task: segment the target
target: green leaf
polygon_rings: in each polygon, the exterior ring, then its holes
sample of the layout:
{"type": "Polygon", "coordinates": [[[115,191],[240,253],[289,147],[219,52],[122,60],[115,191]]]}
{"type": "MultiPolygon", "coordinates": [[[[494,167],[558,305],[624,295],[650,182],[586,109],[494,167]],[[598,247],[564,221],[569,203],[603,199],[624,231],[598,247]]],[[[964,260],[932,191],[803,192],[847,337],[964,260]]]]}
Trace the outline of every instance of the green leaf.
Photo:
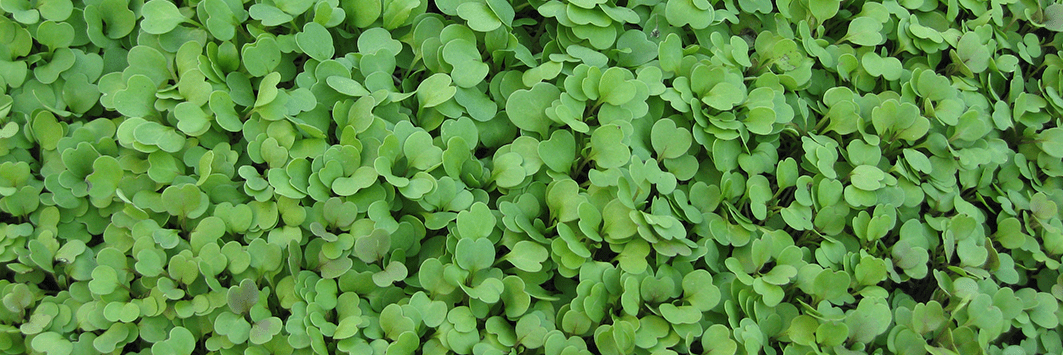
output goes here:
{"type": "Polygon", "coordinates": [[[463,238],[477,239],[486,238],[491,235],[496,225],[497,220],[489,208],[481,202],[478,202],[473,204],[469,210],[459,212],[457,216],[457,228],[460,236],[463,238]]]}
{"type": "Polygon", "coordinates": [[[466,270],[475,272],[489,267],[494,263],[495,257],[495,251],[494,246],[491,241],[485,238],[474,239],[464,238],[459,240],[455,248],[455,261],[458,266],[466,270]]]}
{"type": "Polygon", "coordinates": [[[669,119],[662,119],[654,123],[651,133],[651,142],[654,149],[660,157],[667,159],[673,159],[678,158],[686,153],[692,142],[692,136],[689,130],[676,127],[675,122],[669,119]]]}
{"type": "Polygon", "coordinates": [[[748,130],[752,133],[763,135],[770,135],[774,129],[774,124],[777,120],[776,113],[773,109],[766,107],[756,107],[751,109],[750,109],[747,116],[743,122],[748,130]]]}
{"type": "Polygon", "coordinates": [[[667,20],[672,26],[679,27],[687,25],[695,29],[702,29],[708,27],[714,20],[714,12],[712,7],[708,1],[688,0],[675,0],[667,2],[665,13],[667,20]]]}
{"type": "Polygon", "coordinates": [[[849,274],[842,272],[837,272],[829,270],[824,270],[815,277],[813,284],[815,294],[823,299],[834,301],[847,296],[851,297],[847,292],[851,280],[849,274]]]}
{"type": "Polygon", "coordinates": [[[852,20],[849,24],[848,33],[842,38],[854,44],[862,46],[875,46],[880,44],[884,41],[883,26],[879,20],[866,16],[860,16],[852,20]]]}
{"type": "Polygon", "coordinates": [[[258,287],[252,279],[243,279],[238,286],[233,286],[229,288],[227,296],[228,304],[233,313],[240,315],[248,312],[259,300],[259,291],[258,287]]]}
{"type": "Polygon", "coordinates": [[[675,306],[669,303],[665,303],[660,305],[661,316],[671,323],[676,324],[691,324],[695,323],[701,319],[701,312],[690,306],[675,306]]]}
{"type": "Polygon", "coordinates": [[[308,10],[314,5],[314,1],[310,0],[285,0],[283,1],[277,1],[276,3],[278,8],[291,15],[296,16],[302,14],[308,10]]]}
{"type": "Polygon", "coordinates": [[[567,174],[575,160],[575,140],[573,134],[566,130],[556,130],[551,134],[550,138],[539,143],[537,149],[539,156],[549,169],[567,174]]]}
{"type": "Polygon", "coordinates": [[[249,331],[249,341],[253,344],[259,345],[266,344],[282,331],[282,322],[280,318],[274,317],[270,317],[255,322],[249,331]]]}
{"type": "Polygon", "coordinates": [[[721,300],[722,295],[719,289],[713,283],[713,279],[710,273],[705,270],[695,270],[684,276],[682,285],[684,292],[684,298],[694,307],[703,312],[708,311],[715,307],[721,300]]]}
{"type": "Polygon", "coordinates": [[[152,345],[152,351],[154,354],[169,355],[189,355],[195,350],[197,341],[193,334],[186,328],[179,326],[170,329],[168,340],[158,342],[152,345]]]}
{"type": "Polygon", "coordinates": [[[863,298],[856,309],[847,314],[845,321],[849,331],[848,337],[853,341],[866,342],[870,342],[888,329],[892,323],[892,316],[890,307],[881,299],[863,298]]]}
{"type": "Polygon", "coordinates": [[[579,217],[579,206],[585,199],[579,194],[580,188],[574,180],[568,179],[554,181],[547,187],[546,196],[546,203],[551,213],[551,217],[561,222],[567,222],[575,220],[579,217]]]}
{"type": "Polygon", "coordinates": [[[358,36],[357,44],[359,52],[370,54],[376,53],[382,50],[396,57],[402,49],[402,43],[392,38],[392,33],[383,28],[375,27],[365,30],[362,34],[358,36]]]}
{"type": "Polygon", "coordinates": [[[243,65],[252,76],[259,77],[265,76],[274,70],[280,63],[282,58],[280,49],[276,40],[272,37],[263,35],[259,37],[254,43],[246,43],[242,48],[241,57],[243,60],[243,65]]]}
{"type": "Polygon", "coordinates": [[[125,89],[116,92],[113,101],[116,109],[124,115],[131,117],[142,117],[149,116],[154,109],[156,85],[151,79],[144,75],[136,74],[129,78],[125,89]]]}
{"type": "Polygon", "coordinates": [[[786,332],[791,340],[795,343],[808,346],[814,345],[816,341],[815,334],[820,324],[816,319],[808,315],[799,315],[791,321],[790,325],[786,332]]]}
{"type": "Polygon", "coordinates": [[[365,28],[370,26],[375,21],[380,18],[382,9],[382,4],[380,1],[366,0],[356,0],[348,3],[343,3],[343,8],[348,15],[351,22],[356,26],[360,28],[365,28]]]}
{"type": "Polygon", "coordinates": [[[366,263],[372,263],[386,256],[391,247],[391,239],[387,232],[381,229],[376,229],[367,235],[358,237],[355,242],[354,247],[354,255],[366,263]]]}
{"type": "Polygon", "coordinates": [[[112,198],[116,192],[120,183],[124,177],[125,173],[121,166],[119,161],[109,156],[101,156],[93,161],[93,172],[84,178],[86,183],[90,184],[88,192],[89,196],[96,200],[106,200],[112,198]]]}
{"type": "MultiPolygon", "coordinates": [[[[745,87],[739,87],[729,82],[722,82],[712,87],[700,100],[707,105],[718,110],[730,110],[736,105],[742,103],[746,98],[745,87]]],[[[754,123],[758,120],[753,119],[754,123]]]]}
{"type": "Polygon", "coordinates": [[[199,106],[189,102],[182,102],[175,107],[174,115],[178,121],[177,127],[185,134],[191,136],[199,136],[205,133],[210,127],[209,116],[199,106]]]}
{"type": "Polygon", "coordinates": [[[217,39],[224,41],[231,40],[235,35],[235,28],[239,23],[239,19],[233,11],[235,10],[222,0],[204,0],[203,5],[208,15],[205,24],[210,33],[217,39]]]}
{"type": "Polygon", "coordinates": [[[865,191],[875,191],[884,186],[885,173],[875,166],[867,165],[860,165],[855,167],[850,176],[851,182],[855,187],[865,191]]]}
{"type": "Polygon", "coordinates": [[[250,335],[251,325],[246,318],[228,312],[224,312],[217,317],[214,325],[215,329],[215,333],[225,336],[230,342],[237,343],[243,343],[247,341],[250,335]]]}
{"type": "Polygon", "coordinates": [[[546,115],[546,109],[550,107],[551,103],[559,97],[561,92],[556,86],[545,82],[536,84],[529,90],[520,89],[514,92],[506,102],[506,113],[512,123],[520,129],[537,133],[542,137],[548,136],[548,129],[552,122],[546,115]]]}
{"type": "Polygon", "coordinates": [[[592,148],[590,158],[594,160],[600,168],[605,169],[620,167],[629,162],[631,152],[629,147],[623,142],[625,135],[621,127],[613,124],[598,127],[592,134],[591,139],[591,146],[592,148]]]}
{"type": "Polygon", "coordinates": [[[651,248],[649,244],[643,240],[634,240],[624,245],[623,251],[617,257],[620,268],[629,273],[634,274],[639,274],[645,271],[648,266],[647,258],[651,252],[651,248]]]}
{"type": "Polygon", "coordinates": [[[468,26],[474,30],[480,32],[490,32],[502,26],[502,23],[496,14],[490,9],[486,3],[473,1],[471,2],[465,2],[458,6],[456,10],[458,15],[463,19],[468,20],[468,26]]]}
{"type": "Polygon", "coordinates": [[[416,169],[424,171],[429,171],[442,164],[442,158],[443,150],[432,143],[432,138],[426,131],[416,131],[407,138],[403,146],[403,151],[407,158],[409,166],[416,169]]]}
{"type": "Polygon", "coordinates": [[[489,304],[497,303],[501,298],[501,296],[505,289],[504,283],[500,280],[496,278],[488,278],[472,289],[466,289],[466,291],[470,297],[474,298],[489,304]]]}
{"type": "Polygon", "coordinates": [[[350,78],[339,76],[331,76],[325,79],[328,86],[340,93],[348,96],[357,97],[368,96],[370,93],[362,84],[350,78]]]}
{"type": "Polygon", "coordinates": [[[134,265],[137,272],[144,276],[153,277],[162,274],[164,270],[165,254],[162,255],[154,250],[147,249],[149,250],[142,250],[136,255],[137,263],[134,265]]]}
{"type": "Polygon", "coordinates": [[[637,91],[635,85],[632,81],[631,73],[629,71],[615,67],[611,67],[603,72],[598,84],[599,101],[618,106],[625,104],[635,97],[637,91]]]}
{"type": "Polygon", "coordinates": [[[60,48],[67,48],[73,41],[75,36],[74,29],[69,23],[63,22],[44,21],[38,25],[36,37],[39,43],[48,47],[53,50],[60,48]]]}
{"type": "Polygon", "coordinates": [[[835,16],[838,12],[841,2],[838,0],[810,0],[808,6],[812,13],[820,23],[822,23],[835,16]]]}
{"type": "Polygon", "coordinates": [[[111,321],[115,322],[132,323],[140,316],[140,308],[134,303],[112,302],[107,304],[104,310],[104,317],[111,321]]]}
{"type": "Polygon", "coordinates": [[[1053,157],[1059,158],[1063,157],[1063,128],[1055,127],[1043,131],[1039,133],[1038,144],[1044,152],[1053,157]]]}
{"type": "Polygon", "coordinates": [[[503,259],[510,262],[516,268],[526,272],[534,273],[542,270],[542,264],[549,256],[549,252],[546,248],[539,244],[534,242],[525,240],[517,242],[510,251],[503,259]]]}
{"type": "Polygon", "coordinates": [[[278,26],[292,21],[294,17],[278,8],[266,4],[258,3],[251,6],[248,10],[250,17],[260,21],[266,26],[278,26]]]}
{"type": "Polygon", "coordinates": [[[1044,21],[1043,25],[1049,30],[1057,32],[1063,32],[1063,4],[1054,3],[1044,8],[1044,21]]]}
{"type": "Polygon", "coordinates": [[[39,334],[32,339],[31,346],[34,350],[51,355],[69,355],[73,349],[73,344],[59,333],[49,331],[39,334]]]}
{"type": "Polygon", "coordinates": [[[449,100],[455,95],[457,88],[451,85],[452,81],[449,75],[442,73],[436,73],[423,80],[418,86],[417,93],[417,97],[422,107],[435,107],[449,100]]]}
{"type": "Polygon", "coordinates": [[[331,34],[321,25],[315,22],[308,22],[303,26],[303,30],[296,34],[295,38],[300,49],[306,54],[312,58],[319,61],[324,61],[332,58],[335,54],[335,50],[331,34]]]}
{"type": "Polygon", "coordinates": [[[93,269],[92,274],[92,278],[88,284],[89,289],[93,294],[100,295],[107,295],[115,291],[118,285],[118,275],[113,268],[105,265],[100,265],[93,269]]]}
{"type": "Polygon", "coordinates": [[[849,331],[847,325],[840,323],[822,323],[817,327],[816,334],[816,340],[820,345],[827,346],[836,346],[842,344],[848,336],[849,331]]]}
{"type": "Polygon", "coordinates": [[[32,8],[29,1],[10,0],[6,1],[0,2],[0,6],[6,13],[11,13],[16,21],[26,24],[34,24],[38,22],[40,18],[40,14],[36,9],[32,8]]]}
{"type": "Polygon", "coordinates": [[[904,70],[900,61],[894,57],[881,58],[876,52],[866,52],[861,58],[862,67],[871,75],[877,77],[881,77],[887,80],[897,80],[903,75],[904,70]]]}
{"type": "Polygon", "coordinates": [[[991,55],[989,48],[984,45],[977,33],[971,32],[967,32],[960,39],[957,45],[956,50],[957,55],[962,63],[973,73],[980,73],[984,71],[988,68],[991,55]]]}
{"type": "Polygon", "coordinates": [[[501,155],[494,160],[494,167],[492,168],[491,175],[496,184],[500,187],[505,188],[511,188],[520,185],[525,179],[528,173],[523,166],[524,160],[520,154],[515,152],[510,152],[501,155]]]}
{"type": "Polygon", "coordinates": [[[768,283],[764,278],[760,278],[753,281],[753,290],[762,296],[762,302],[769,307],[775,307],[781,302],[785,295],[783,289],[777,285],[768,283]]]}
{"type": "Polygon", "coordinates": [[[141,22],[141,27],[146,33],[159,35],[168,33],[176,28],[180,24],[187,20],[172,2],[164,0],[153,0],[146,2],[140,10],[144,18],[141,22]]]}
{"type": "Polygon", "coordinates": [[[515,11],[510,2],[501,0],[487,0],[486,3],[491,10],[500,20],[506,27],[512,27],[515,16],[515,11]]]}
{"type": "Polygon", "coordinates": [[[183,184],[176,186],[172,185],[166,188],[162,194],[162,199],[168,202],[166,211],[172,215],[184,218],[197,218],[203,214],[210,206],[209,197],[193,184],[183,184]]]}
{"type": "Polygon", "coordinates": [[[392,260],[382,271],[373,274],[372,278],[375,285],[379,287],[387,287],[396,282],[404,280],[408,274],[408,270],[402,263],[392,260]]]}

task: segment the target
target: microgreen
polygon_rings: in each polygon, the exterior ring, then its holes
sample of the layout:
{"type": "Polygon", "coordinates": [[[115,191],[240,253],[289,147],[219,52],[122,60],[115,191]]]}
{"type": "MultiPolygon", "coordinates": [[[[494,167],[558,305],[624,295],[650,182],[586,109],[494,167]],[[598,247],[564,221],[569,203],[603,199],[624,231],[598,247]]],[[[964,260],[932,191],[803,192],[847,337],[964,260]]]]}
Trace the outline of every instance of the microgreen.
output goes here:
{"type": "Polygon", "coordinates": [[[1063,62],[1060,57],[1063,5],[1050,2],[766,0],[709,1],[504,0],[266,0],[258,1],[0,0],[0,236],[0,260],[7,268],[0,285],[0,352],[60,355],[144,350],[159,354],[225,353],[690,354],[783,353],[1060,353],[1063,182],[1063,62]]]}

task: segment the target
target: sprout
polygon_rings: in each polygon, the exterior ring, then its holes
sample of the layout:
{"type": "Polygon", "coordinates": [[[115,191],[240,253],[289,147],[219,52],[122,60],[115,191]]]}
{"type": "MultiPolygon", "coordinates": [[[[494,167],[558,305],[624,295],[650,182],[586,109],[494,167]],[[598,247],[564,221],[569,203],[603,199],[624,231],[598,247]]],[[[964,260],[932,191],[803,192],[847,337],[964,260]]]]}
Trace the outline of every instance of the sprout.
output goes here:
{"type": "Polygon", "coordinates": [[[682,353],[1059,353],[1060,257],[1063,253],[1063,142],[1063,66],[1059,50],[1063,5],[1022,2],[849,2],[834,0],[643,1],[571,0],[288,0],[256,1],[0,0],[0,190],[0,259],[9,271],[0,283],[0,352],[60,355],[140,349],[162,354],[239,353],[677,354],[682,353]]]}

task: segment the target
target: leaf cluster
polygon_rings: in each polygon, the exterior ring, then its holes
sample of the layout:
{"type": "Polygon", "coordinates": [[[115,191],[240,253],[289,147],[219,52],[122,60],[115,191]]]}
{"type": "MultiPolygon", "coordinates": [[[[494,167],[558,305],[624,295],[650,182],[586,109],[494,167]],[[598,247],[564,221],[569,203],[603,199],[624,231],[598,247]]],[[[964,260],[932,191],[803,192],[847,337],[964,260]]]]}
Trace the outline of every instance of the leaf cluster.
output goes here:
{"type": "Polygon", "coordinates": [[[724,0],[0,0],[0,333],[0,353],[9,354],[498,354],[807,354],[812,353],[1019,354],[1063,353],[1063,273],[1063,59],[1063,4],[1028,0],[953,1],[724,0]]]}

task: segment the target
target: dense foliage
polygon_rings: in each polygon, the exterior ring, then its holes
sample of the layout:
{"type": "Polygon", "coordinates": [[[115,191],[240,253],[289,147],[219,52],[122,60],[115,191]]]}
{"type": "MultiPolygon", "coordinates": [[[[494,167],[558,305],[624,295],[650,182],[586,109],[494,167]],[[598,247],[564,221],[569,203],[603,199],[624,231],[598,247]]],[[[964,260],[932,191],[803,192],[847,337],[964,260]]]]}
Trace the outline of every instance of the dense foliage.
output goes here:
{"type": "Polygon", "coordinates": [[[0,298],[0,353],[279,354],[808,354],[813,353],[1060,354],[1063,251],[1063,92],[1063,4],[1047,0],[127,0],[0,0],[0,298]]]}

